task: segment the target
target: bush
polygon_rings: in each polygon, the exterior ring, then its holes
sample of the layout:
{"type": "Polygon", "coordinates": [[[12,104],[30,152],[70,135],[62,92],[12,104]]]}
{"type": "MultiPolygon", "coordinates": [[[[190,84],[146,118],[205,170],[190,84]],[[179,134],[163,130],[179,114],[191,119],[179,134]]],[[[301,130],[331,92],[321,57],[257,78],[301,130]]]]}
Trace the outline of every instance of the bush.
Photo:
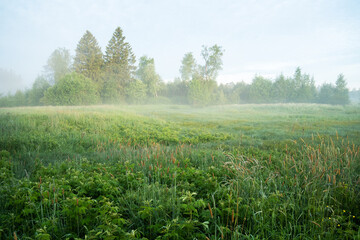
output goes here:
{"type": "Polygon", "coordinates": [[[42,98],[42,102],[47,105],[86,105],[98,103],[100,102],[100,98],[96,89],[96,85],[89,79],[82,75],[76,73],[72,73],[66,75],[62,78],[52,87],[48,89],[45,93],[44,98],[42,98]]]}
{"type": "Polygon", "coordinates": [[[125,90],[126,92],[127,100],[129,103],[133,103],[137,104],[138,103],[142,103],[145,101],[147,88],[146,89],[146,85],[141,81],[136,79],[132,81],[131,81],[125,90]]]}

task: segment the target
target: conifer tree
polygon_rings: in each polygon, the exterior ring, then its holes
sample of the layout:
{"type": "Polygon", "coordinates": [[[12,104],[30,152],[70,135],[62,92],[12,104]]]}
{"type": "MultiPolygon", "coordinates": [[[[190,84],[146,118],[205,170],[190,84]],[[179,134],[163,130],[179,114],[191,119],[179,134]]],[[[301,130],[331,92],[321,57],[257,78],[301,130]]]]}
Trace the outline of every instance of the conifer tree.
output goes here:
{"type": "Polygon", "coordinates": [[[335,94],[334,99],[337,105],[338,104],[344,105],[349,104],[349,91],[346,86],[347,84],[345,78],[343,74],[339,74],[336,83],[335,94]]]}
{"type": "Polygon", "coordinates": [[[87,30],[80,40],[78,44],[76,49],[76,53],[73,66],[75,71],[89,78],[95,82],[98,88],[102,88],[102,84],[100,78],[101,71],[103,64],[102,52],[95,37],[87,30]]]}
{"type": "Polygon", "coordinates": [[[103,97],[106,102],[122,101],[121,99],[125,97],[125,89],[134,78],[136,68],[135,64],[136,60],[131,47],[129,43],[125,42],[125,38],[123,35],[122,29],[119,27],[115,29],[112,37],[109,42],[106,48],[104,59],[105,63],[104,84],[103,93],[103,97]]]}

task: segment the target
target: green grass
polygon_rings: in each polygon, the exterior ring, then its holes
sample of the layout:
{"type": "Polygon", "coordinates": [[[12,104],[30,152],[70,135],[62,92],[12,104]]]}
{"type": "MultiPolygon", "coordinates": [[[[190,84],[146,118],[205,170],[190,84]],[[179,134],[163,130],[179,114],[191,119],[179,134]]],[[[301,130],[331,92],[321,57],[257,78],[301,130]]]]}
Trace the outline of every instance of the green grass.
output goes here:
{"type": "Polygon", "coordinates": [[[257,239],[360,239],[360,159],[359,154],[360,132],[360,108],[355,106],[339,106],[287,104],[288,105],[238,105],[197,108],[186,106],[113,106],[6,108],[0,109],[0,239],[14,238],[14,234],[20,239],[257,239]]]}

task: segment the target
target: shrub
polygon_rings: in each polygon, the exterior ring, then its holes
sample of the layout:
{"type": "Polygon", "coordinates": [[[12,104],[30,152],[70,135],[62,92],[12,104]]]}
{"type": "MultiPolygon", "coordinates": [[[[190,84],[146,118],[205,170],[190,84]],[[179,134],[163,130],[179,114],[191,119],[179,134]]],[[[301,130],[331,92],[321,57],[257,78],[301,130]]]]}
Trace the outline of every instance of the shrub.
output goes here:
{"type": "Polygon", "coordinates": [[[96,85],[89,79],[79,74],[75,73],[71,73],[66,75],[58,81],[55,85],[48,89],[45,93],[44,98],[42,98],[42,102],[47,105],[86,105],[98,103],[100,99],[96,89],[96,85]]]}

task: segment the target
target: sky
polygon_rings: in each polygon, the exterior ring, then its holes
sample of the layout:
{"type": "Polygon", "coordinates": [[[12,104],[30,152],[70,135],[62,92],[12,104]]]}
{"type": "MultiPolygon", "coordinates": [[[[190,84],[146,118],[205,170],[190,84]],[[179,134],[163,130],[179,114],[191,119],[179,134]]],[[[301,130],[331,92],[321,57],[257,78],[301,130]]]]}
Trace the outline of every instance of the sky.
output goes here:
{"type": "Polygon", "coordinates": [[[137,58],[146,55],[155,59],[156,70],[165,82],[171,81],[180,76],[179,70],[184,53],[192,52],[199,63],[203,63],[200,54],[203,45],[211,46],[218,43],[225,51],[223,57],[223,70],[219,72],[218,83],[223,83],[244,81],[250,83],[255,75],[261,75],[273,79],[281,73],[291,77],[298,65],[303,72],[313,76],[317,86],[326,83],[335,83],[337,76],[341,73],[345,75],[349,89],[360,88],[360,0],[225,0],[219,1],[209,0],[80,0],[0,0],[0,70],[10,72],[17,76],[11,83],[5,83],[0,78],[0,92],[14,91],[14,88],[30,88],[36,77],[43,73],[43,68],[52,52],[58,48],[68,48],[74,56],[77,44],[87,29],[96,37],[103,52],[116,27],[121,27],[137,58]]]}

